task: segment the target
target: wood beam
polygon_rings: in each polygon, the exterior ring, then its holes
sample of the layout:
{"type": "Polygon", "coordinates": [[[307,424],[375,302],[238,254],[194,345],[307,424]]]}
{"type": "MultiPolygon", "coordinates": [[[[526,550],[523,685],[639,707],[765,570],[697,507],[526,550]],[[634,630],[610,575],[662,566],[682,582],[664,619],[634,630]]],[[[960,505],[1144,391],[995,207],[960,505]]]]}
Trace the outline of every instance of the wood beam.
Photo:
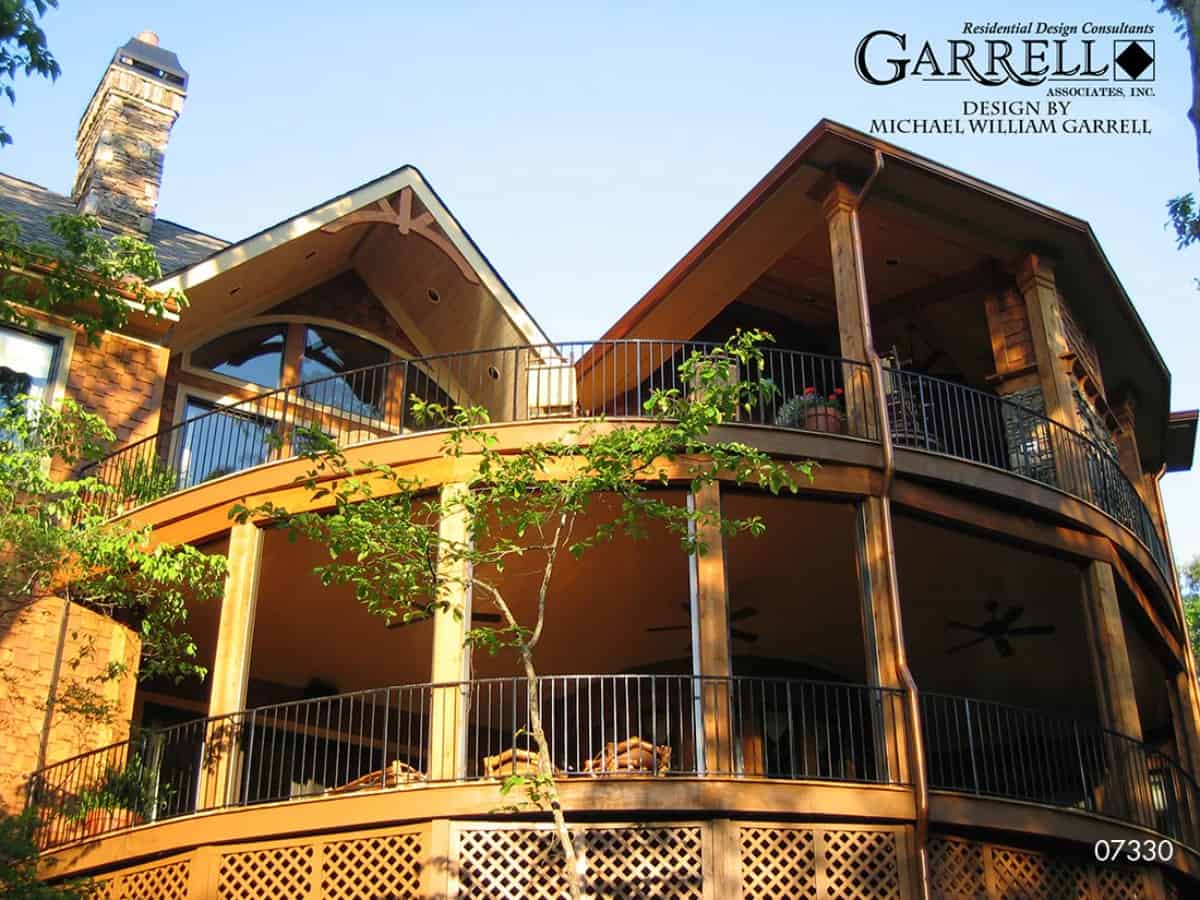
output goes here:
{"type": "Polygon", "coordinates": [[[333,234],[353,226],[366,223],[378,223],[395,226],[401,235],[416,234],[427,240],[443,252],[456,266],[465,280],[472,284],[480,284],[479,278],[470,264],[449,239],[440,231],[431,212],[426,211],[413,216],[413,189],[406,186],[397,193],[395,205],[386,198],[381,198],[370,206],[349,214],[323,226],[321,230],[326,233],[333,234]]]}

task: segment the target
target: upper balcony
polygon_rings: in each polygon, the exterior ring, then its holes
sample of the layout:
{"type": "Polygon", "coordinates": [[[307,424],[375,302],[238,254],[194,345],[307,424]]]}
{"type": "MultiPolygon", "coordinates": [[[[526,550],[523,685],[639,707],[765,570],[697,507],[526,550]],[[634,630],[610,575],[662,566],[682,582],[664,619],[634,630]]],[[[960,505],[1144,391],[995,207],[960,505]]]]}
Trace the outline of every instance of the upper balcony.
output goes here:
{"type": "MultiPolygon", "coordinates": [[[[222,478],[296,457],[305,451],[305,435],[317,429],[344,448],[422,431],[412,413],[412,400],[484,407],[492,424],[567,422],[581,418],[644,419],[644,403],[656,388],[688,388],[680,382],[679,365],[688,356],[715,346],[695,341],[615,340],[491,349],[388,362],[277,389],[194,416],[107,456],[89,472],[113,488],[113,514],[222,478]]],[[[883,442],[882,415],[894,447],[967,462],[1052,489],[1098,509],[1137,541],[1166,584],[1172,577],[1163,539],[1147,506],[1110,449],[1014,401],[924,374],[886,367],[879,387],[864,362],[770,347],[760,370],[745,375],[770,384],[770,400],[732,425],[800,433],[875,446],[883,442]]],[[[820,455],[819,447],[797,441],[784,451],[796,455],[820,455]]]]}

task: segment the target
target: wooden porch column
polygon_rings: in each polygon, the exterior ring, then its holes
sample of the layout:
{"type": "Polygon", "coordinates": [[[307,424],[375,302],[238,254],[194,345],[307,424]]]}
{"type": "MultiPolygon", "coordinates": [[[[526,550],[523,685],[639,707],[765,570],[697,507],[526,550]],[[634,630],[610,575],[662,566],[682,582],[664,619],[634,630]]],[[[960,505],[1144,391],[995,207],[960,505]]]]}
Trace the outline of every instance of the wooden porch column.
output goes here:
{"type": "Polygon", "coordinates": [[[1059,311],[1059,302],[1053,263],[1049,258],[1031,252],[1021,262],[1017,277],[1018,286],[1024,299],[1046,415],[1051,419],[1076,431],[1081,430],[1071,384],[1071,378],[1063,358],[1069,351],[1059,311]]]}
{"type": "MultiPolygon", "coordinates": [[[[884,521],[886,499],[869,495],[858,504],[856,516],[856,554],[869,682],[878,687],[901,690],[905,688],[900,668],[901,651],[903,639],[902,624],[895,619],[890,600],[887,536],[884,521]]],[[[911,740],[908,731],[909,723],[900,700],[885,699],[881,706],[881,720],[875,723],[890,775],[897,781],[908,783],[912,781],[911,740]]]]}
{"type": "MultiPolygon", "coordinates": [[[[729,605],[724,538],[717,525],[696,523],[696,538],[707,547],[705,553],[690,556],[691,618],[693,625],[693,666],[697,681],[698,696],[703,718],[703,771],[719,774],[734,773],[735,756],[732,733],[731,686],[729,680],[733,674],[730,641],[729,605]]],[[[720,484],[713,483],[688,496],[688,503],[696,510],[710,510],[719,516],[721,509],[720,484]]]]}
{"type": "Polygon", "coordinates": [[[1084,569],[1084,610],[1091,646],[1093,670],[1096,677],[1102,723],[1109,729],[1140,741],[1142,737],[1140,717],[1137,707],[1132,670],[1119,605],[1113,565],[1100,561],[1092,561],[1084,569]]]}
{"type": "MultiPolygon", "coordinates": [[[[854,189],[840,181],[834,180],[822,202],[829,235],[841,357],[864,363],[869,361],[874,350],[870,320],[863,315],[865,284],[861,258],[856,250],[853,220],[854,189]]],[[[864,436],[876,433],[871,426],[875,418],[870,369],[864,365],[844,367],[844,393],[849,433],[864,436]]]]}
{"type": "MultiPolygon", "coordinates": [[[[439,600],[447,604],[446,609],[438,609],[433,616],[433,647],[431,683],[442,686],[432,688],[429,736],[429,778],[434,781],[453,780],[465,777],[466,720],[470,661],[465,642],[471,619],[470,565],[452,560],[438,560],[439,600]]],[[[440,504],[443,513],[439,525],[439,537],[443,544],[464,544],[470,539],[468,516],[461,503],[468,489],[464,483],[448,483],[441,488],[440,504]]]]}
{"type": "MultiPolygon", "coordinates": [[[[1098,696],[1102,724],[1107,729],[1140,743],[1143,738],[1131,666],[1120,609],[1113,567],[1108,562],[1092,561],[1084,569],[1084,614],[1098,696]]],[[[1107,772],[1103,782],[1093,787],[1094,799],[1099,809],[1110,814],[1129,815],[1139,806],[1137,801],[1148,776],[1141,754],[1128,753],[1128,744],[1116,739],[1106,739],[1105,751],[1114,759],[1114,767],[1107,772]]]]}
{"type": "MultiPolygon", "coordinates": [[[[228,570],[220,613],[215,655],[211,678],[208,717],[226,717],[244,710],[251,660],[251,651],[265,533],[252,522],[232,525],[229,536],[228,570]]],[[[197,803],[198,808],[220,807],[235,800],[239,784],[241,762],[238,739],[241,722],[236,719],[223,718],[208,725],[197,803]]]]}

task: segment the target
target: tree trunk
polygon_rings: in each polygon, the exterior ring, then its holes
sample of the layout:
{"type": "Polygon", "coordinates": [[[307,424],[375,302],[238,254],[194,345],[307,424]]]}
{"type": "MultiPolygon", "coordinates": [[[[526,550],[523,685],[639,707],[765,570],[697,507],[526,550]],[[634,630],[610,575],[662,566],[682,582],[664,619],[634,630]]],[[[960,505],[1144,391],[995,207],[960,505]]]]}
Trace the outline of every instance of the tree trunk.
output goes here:
{"type": "Polygon", "coordinates": [[[553,762],[542,723],[538,698],[538,678],[532,660],[527,653],[523,653],[529,706],[530,730],[537,746],[538,766],[543,782],[538,788],[539,793],[544,791],[549,803],[557,835],[564,855],[567,881],[572,900],[587,900],[587,880],[581,865],[585,863],[582,845],[577,846],[568,828],[554,776],[553,762]]]}
{"type": "Polygon", "coordinates": [[[1169,5],[1176,11],[1186,31],[1192,75],[1192,105],[1188,114],[1196,133],[1197,147],[1197,162],[1200,167],[1200,4],[1193,0],[1179,0],[1169,5]]]}

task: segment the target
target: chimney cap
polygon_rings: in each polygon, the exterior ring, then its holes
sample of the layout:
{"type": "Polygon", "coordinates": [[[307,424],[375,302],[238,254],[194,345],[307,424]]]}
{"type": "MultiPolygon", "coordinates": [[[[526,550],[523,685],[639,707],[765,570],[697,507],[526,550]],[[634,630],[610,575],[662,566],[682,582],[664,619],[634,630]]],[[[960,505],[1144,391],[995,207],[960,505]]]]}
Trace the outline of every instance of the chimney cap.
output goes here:
{"type": "Polygon", "coordinates": [[[175,53],[158,47],[158,35],[151,31],[143,31],[117,50],[113,58],[113,63],[130,68],[147,77],[155,79],[179,89],[186,89],[188,76],[175,53]]]}

